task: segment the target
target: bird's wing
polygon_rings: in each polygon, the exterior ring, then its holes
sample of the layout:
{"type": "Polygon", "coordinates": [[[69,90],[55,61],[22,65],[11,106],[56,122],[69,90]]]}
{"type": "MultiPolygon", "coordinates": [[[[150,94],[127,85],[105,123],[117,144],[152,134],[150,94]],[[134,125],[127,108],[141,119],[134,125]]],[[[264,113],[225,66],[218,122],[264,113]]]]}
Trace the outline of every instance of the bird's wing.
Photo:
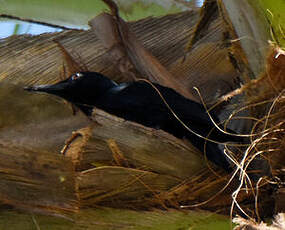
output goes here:
{"type": "Polygon", "coordinates": [[[113,88],[104,94],[97,103],[97,106],[105,111],[123,118],[127,120],[134,121],[143,125],[156,128],[160,128],[161,125],[167,117],[167,109],[162,103],[159,97],[155,93],[153,89],[144,84],[132,83],[127,83],[113,88]]]}
{"type": "Polygon", "coordinates": [[[187,124],[192,124],[196,126],[212,125],[212,124],[203,106],[182,96],[173,90],[156,84],[153,84],[160,93],[160,94],[150,85],[144,82],[136,82],[134,83],[122,84],[109,90],[107,93],[102,96],[99,103],[102,109],[110,113],[148,126],[160,128],[164,125],[171,125],[170,122],[175,123],[180,119],[187,124]]]}

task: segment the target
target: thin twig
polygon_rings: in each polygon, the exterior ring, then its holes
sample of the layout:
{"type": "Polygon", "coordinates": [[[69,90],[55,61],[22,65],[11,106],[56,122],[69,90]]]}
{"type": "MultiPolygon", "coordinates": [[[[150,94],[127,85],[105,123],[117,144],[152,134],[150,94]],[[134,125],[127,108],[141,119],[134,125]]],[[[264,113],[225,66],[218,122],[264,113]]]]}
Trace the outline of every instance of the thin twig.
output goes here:
{"type": "Polygon", "coordinates": [[[79,30],[81,29],[70,28],[63,26],[58,25],[45,22],[37,21],[32,19],[22,18],[16,16],[5,14],[0,14],[1,19],[2,18],[5,18],[13,20],[24,21],[22,22],[27,22],[40,25],[47,26],[60,29],[65,30],[79,30]]]}
{"type": "Polygon", "coordinates": [[[41,229],[34,215],[32,215],[32,219],[35,226],[37,230],[41,230],[41,229]]]}

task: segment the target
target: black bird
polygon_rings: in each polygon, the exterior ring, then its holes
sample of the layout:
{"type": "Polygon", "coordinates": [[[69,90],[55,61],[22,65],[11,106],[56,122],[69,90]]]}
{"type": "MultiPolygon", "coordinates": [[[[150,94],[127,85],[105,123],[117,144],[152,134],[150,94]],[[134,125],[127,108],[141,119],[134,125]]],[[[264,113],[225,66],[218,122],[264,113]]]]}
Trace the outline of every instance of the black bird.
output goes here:
{"type": "MultiPolygon", "coordinates": [[[[200,104],[186,98],[179,94],[171,88],[164,87],[158,84],[140,81],[118,84],[99,73],[95,72],[79,72],[71,76],[67,79],[52,85],[42,85],[27,87],[24,90],[33,91],[38,91],[56,95],[61,97],[74,104],[88,116],[92,114],[93,107],[96,107],[116,116],[139,123],[145,126],[163,130],[179,138],[186,138],[203,153],[204,149],[205,140],[186,129],[171,112],[162,99],[162,96],[174,112],[189,128],[203,137],[207,137],[210,131],[213,130],[209,138],[215,141],[222,142],[236,142],[237,138],[223,133],[215,128],[204,107],[200,104]],[[161,97],[155,89],[155,88],[161,93],[161,97]]],[[[228,171],[231,171],[231,167],[222,150],[219,148],[217,143],[207,141],[206,148],[206,155],[208,159],[228,171]]],[[[215,121],[219,120],[212,114],[215,121]]]]}

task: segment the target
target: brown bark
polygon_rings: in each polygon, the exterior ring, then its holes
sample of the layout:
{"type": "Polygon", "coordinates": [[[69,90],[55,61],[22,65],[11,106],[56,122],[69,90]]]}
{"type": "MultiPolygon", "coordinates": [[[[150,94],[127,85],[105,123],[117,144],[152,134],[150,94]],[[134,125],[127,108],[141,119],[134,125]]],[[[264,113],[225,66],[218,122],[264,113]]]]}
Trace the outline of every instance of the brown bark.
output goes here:
{"type": "Polygon", "coordinates": [[[203,157],[196,148],[192,146],[189,142],[178,139],[160,130],[156,130],[109,115],[102,111],[96,110],[95,120],[101,125],[95,125],[91,127],[80,130],[77,137],[69,144],[65,154],[73,159],[78,171],[86,170],[95,166],[93,165],[117,165],[121,166],[114,155],[119,154],[126,166],[131,166],[139,169],[143,169],[162,174],[164,174],[183,179],[195,174],[206,167],[204,161],[203,157]]]}
{"type": "Polygon", "coordinates": [[[73,172],[73,165],[68,159],[64,159],[62,156],[42,151],[36,151],[26,148],[7,145],[1,143],[0,148],[0,203],[11,205],[20,209],[26,209],[30,211],[61,216],[73,212],[78,211],[79,205],[75,192],[75,175],[73,172]]]}

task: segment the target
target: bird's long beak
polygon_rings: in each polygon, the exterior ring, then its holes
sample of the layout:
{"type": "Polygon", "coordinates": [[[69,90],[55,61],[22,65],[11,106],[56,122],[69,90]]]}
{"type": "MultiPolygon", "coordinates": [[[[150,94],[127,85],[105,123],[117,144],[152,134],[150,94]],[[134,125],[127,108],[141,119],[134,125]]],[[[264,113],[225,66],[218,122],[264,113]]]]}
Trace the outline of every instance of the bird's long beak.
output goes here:
{"type": "Polygon", "coordinates": [[[62,83],[56,83],[58,84],[48,85],[40,85],[24,87],[24,90],[31,91],[39,92],[43,92],[51,94],[59,95],[62,91],[64,91],[66,84],[62,83]]]}

